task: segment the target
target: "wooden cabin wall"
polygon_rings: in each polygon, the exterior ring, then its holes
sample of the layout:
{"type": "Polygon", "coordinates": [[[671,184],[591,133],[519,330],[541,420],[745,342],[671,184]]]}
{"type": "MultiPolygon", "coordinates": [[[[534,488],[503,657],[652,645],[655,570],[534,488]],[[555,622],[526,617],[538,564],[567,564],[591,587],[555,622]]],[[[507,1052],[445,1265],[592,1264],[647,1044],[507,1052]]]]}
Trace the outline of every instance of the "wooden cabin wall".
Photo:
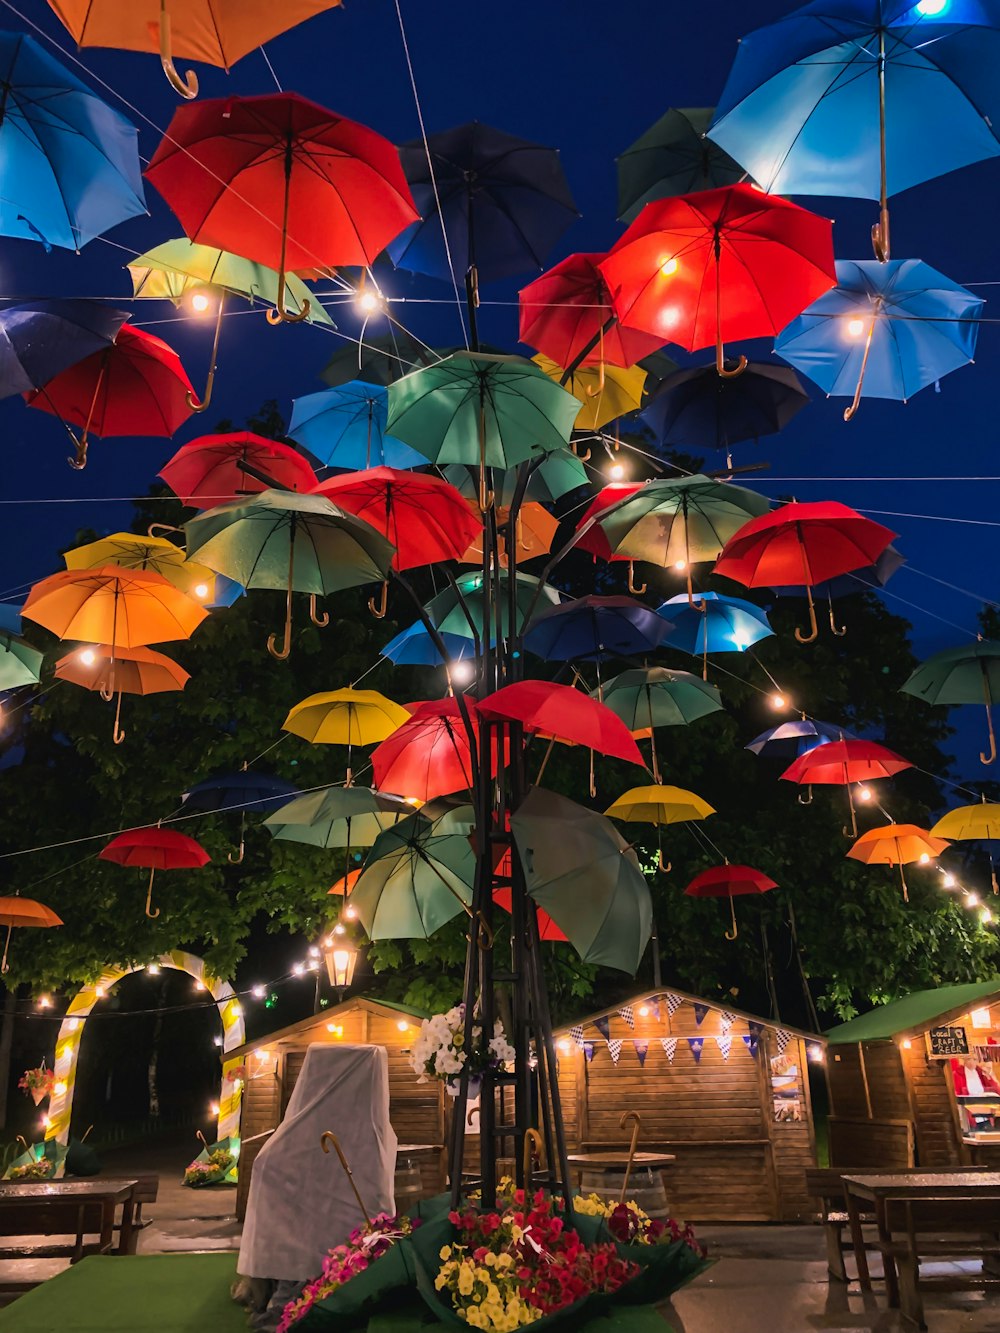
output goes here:
{"type": "Polygon", "coordinates": [[[886,1168],[913,1166],[915,1162],[913,1110],[899,1047],[890,1039],[865,1043],[837,1045],[829,1047],[827,1065],[831,1102],[829,1126],[829,1154],[831,1166],[886,1168]]]}
{"type": "MultiPolygon", "coordinates": [[[[815,1131],[810,1094],[806,1043],[802,1038],[794,1037],[785,1054],[794,1050],[796,1063],[801,1073],[803,1092],[803,1117],[799,1120],[772,1120],[770,1129],[772,1153],[778,1193],[778,1217],[786,1221],[807,1219],[815,1214],[815,1203],[805,1192],[805,1171],[816,1165],[815,1131]]],[[[774,1052],[774,1034],[766,1028],[760,1043],[760,1064],[765,1080],[769,1077],[768,1057],[774,1052]]],[[[766,1083],[762,1093],[769,1098],[770,1087],[766,1083]]],[[[737,1054],[735,1042],[730,1061],[737,1054]]]]}
{"type": "Polygon", "coordinates": [[[901,1048],[900,1054],[909,1092],[912,1117],[914,1122],[918,1165],[927,1168],[961,1165],[968,1160],[962,1145],[946,1060],[929,1058],[924,1037],[914,1037],[909,1048],[901,1048]]]}

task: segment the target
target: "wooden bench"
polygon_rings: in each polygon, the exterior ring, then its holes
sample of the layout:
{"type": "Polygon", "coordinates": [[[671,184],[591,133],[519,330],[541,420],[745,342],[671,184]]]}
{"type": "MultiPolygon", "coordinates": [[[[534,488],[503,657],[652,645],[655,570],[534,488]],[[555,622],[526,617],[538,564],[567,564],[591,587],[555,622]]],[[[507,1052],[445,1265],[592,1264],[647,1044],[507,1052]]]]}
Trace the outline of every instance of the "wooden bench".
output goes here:
{"type": "Polygon", "coordinates": [[[904,1318],[924,1330],[923,1291],[1000,1290],[1000,1199],[951,1197],[902,1201],[895,1210],[897,1222],[905,1232],[905,1237],[875,1246],[898,1268],[900,1311],[904,1318]],[[982,1272],[921,1274],[920,1263],[934,1259],[961,1260],[982,1259],[982,1272]]]}
{"type": "Polygon", "coordinates": [[[116,1224],[115,1231],[119,1241],[115,1252],[136,1254],[139,1233],[152,1223],[152,1218],[142,1216],[143,1204],[154,1204],[158,1198],[159,1175],[155,1173],[136,1175],[137,1184],[132,1196],[132,1216],[130,1233],[126,1236],[124,1248],[122,1248],[122,1234],[124,1219],[116,1224]]]}

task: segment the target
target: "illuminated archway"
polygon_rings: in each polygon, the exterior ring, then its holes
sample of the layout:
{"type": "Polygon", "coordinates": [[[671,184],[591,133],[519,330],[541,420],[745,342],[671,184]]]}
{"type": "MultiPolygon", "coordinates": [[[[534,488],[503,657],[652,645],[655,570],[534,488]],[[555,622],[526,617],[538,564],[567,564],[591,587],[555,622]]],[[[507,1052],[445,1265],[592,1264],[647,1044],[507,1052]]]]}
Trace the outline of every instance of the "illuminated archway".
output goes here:
{"type": "MultiPolygon", "coordinates": [[[[56,1043],[54,1067],[54,1088],[51,1097],[45,1138],[68,1144],[78,1056],[86,1020],[97,1003],[124,977],[145,969],[145,965],[133,967],[110,966],[95,982],[83,987],[72,1000],[60,1027],[56,1043]]],[[[223,1027],[223,1053],[243,1045],[245,1038],[242,1009],[230,984],[209,975],[201,958],[179,949],[163,954],[157,961],[159,966],[185,972],[201,983],[217,1004],[223,1027]]],[[[227,1078],[239,1062],[223,1060],[217,1138],[238,1135],[242,1084],[227,1078]]]]}

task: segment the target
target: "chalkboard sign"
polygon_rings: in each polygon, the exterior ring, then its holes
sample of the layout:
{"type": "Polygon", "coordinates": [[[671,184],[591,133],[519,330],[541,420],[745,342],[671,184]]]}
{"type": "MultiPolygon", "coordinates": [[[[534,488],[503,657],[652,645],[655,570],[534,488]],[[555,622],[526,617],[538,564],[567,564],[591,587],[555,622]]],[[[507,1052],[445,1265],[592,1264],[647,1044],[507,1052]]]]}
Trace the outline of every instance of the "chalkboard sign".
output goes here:
{"type": "Polygon", "coordinates": [[[930,1029],[929,1034],[931,1056],[943,1056],[964,1055],[969,1053],[968,1039],[965,1028],[960,1026],[943,1026],[930,1029]]]}

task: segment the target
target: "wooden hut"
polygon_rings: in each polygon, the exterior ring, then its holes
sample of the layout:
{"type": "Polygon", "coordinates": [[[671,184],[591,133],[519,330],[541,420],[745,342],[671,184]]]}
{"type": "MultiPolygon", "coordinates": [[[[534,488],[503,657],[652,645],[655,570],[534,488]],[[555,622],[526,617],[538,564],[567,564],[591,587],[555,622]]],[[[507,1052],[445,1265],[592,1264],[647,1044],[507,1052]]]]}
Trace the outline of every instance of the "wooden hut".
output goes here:
{"type": "Polygon", "coordinates": [[[227,1061],[239,1060],[247,1069],[241,1119],[242,1144],[237,1197],[237,1217],[244,1218],[254,1158],[283,1117],[309,1047],[314,1043],[378,1044],[387,1048],[389,1064],[390,1120],[401,1145],[421,1145],[420,1153],[401,1154],[397,1164],[397,1178],[410,1161],[419,1169],[423,1194],[433,1194],[444,1187],[445,1109],[443,1087],[438,1082],[419,1083],[409,1063],[408,1053],[425,1013],[381,1000],[353,998],[227,1053],[227,1061]]]}
{"type": "Polygon", "coordinates": [[[663,1173],[671,1212],[689,1221],[792,1221],[813,1214],[804,1189],[804,1170],[815,1163],[815,1139],[806,1059],[823,1059],[823,1038],[672,989],[648,992],[558,1031],[559,1082],[569,1142],[575,1150],[589,1154],[627,1143],[627,1134],[618,1125],[623,1112],[634,1110],[641,1116],[641,1149],[673,1154],[676,1161],[663,1173]]]}
{"type": "Polygon", "coordinates": [[[1000,976],[987,982],[949,986],[914,993],[836,1027],[828,1033],[828,1076],[831,1100],[830,1165],[888,1167],[917,1165],[927,1168],[973,1164],[1000,1166],[1000,1053],[1000,980],[1000,976]]]}

